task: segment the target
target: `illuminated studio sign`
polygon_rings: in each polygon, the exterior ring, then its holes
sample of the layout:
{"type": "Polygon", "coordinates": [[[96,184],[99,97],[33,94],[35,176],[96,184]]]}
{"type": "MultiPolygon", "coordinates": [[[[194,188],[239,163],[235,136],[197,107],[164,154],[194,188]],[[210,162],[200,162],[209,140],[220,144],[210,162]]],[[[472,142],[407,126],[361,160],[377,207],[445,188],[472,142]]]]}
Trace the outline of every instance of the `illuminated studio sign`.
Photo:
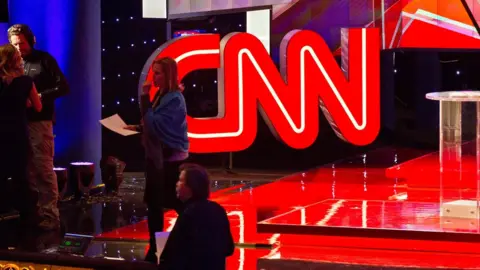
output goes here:
{"type": "MultiPolygon", "coordinates": [[[[380,83],[379,59],[380,47],[387,48],[405,47],[416,48],[480,48],[479,35],[474,26],[479,15],[473,11],[475,7],[457,0],[420,0],[416,1],[397,1],[387,10],[382,6],[380,18],[360,29],[343,29],[341,42],[342,70],[338,66],[324,40],[314,32],[294,30],[285,36],[280,47],[280,74],[275,66],[262,42],[250,33],[231,33],[221,40],[219,35],[205,34],[179,37],[163,45],[153,53],[145,66],[143,79],[152,79],[150,65],[154,59],[169,56],[178,62],[180,80],[189,72],[201,69],[218,69],[218,101],[219,115],[214,118],[188,118],[189,135],[192,153],[231,152],[245,150],[254,142],[257,130],[257,108],[276,137],[292,148],[300,149],[309,147],[316,140],[319,129],[318,107],[322,110],[336,134],[344,140],[355,145],[367,145],[374,141],[380,130],[380,83]],[[381,29],[374,28],[377,22],[381,29]]],[[[292,1],[270,0],[285,3],[292,1]]]]}
{"type": "MultiPolygon", "coordinates": [[[[215,34],[205,34],[180,37],[167,42],[154,53],[154,59],[168,56],[174,58],[178,64],[180,81],[187,73],[202,69],[218,69],[218,83],[219,115],[214,118],[196,118],[188,117],[188,124],[191,152],[202,153],[240,151],[249,147],[254,141],[257,131],[257,108],[277,138],[293,148],[300,149],[308,147],[316,140],[319,129],[319,118],[318,109],[321,108],[338,136],[346,141],[356,145],[367,145],[374,141],[378,134],[380,125],[379,57],[380,53],[379,30],[374,28],[342,30],[348,35],[348,52],[343,51],[343,56],[348,56],[348,72],[344,73],[338,65],[324,40],[315,32],[293,30],[284,37],[280,49],[282,74],[279,73],[263,44],[255,36],[245,33],[232,33],[220,40],[220,36],[215,34]]],[[[149,70],[147,80],[154,76],[149,70]]]]}

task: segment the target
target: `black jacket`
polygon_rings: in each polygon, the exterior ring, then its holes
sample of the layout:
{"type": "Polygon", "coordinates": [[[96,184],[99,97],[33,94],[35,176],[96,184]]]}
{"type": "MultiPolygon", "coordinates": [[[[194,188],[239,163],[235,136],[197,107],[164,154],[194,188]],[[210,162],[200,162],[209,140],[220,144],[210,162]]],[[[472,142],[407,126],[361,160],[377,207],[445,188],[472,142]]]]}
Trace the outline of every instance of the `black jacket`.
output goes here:
{"type": "Polygon", "coordinates": [[[41,112],[37,112],[32,108],[28,109],[27,117],[30,122],[54,120],[54,103],[56,98],[63,96],[69,93],[69,87],[65,77],[54,58],[49,53],[37,50],[33,50],[30,55],[24,58],[24,65],[26,75],[32,78],[41,97],[43,108],[41,112]]]}
{"type": "Polygon", "coordinates": [[[234,251],[234,242],[231,234],[229,221],[225,209],[215,202],[205,200],[195,201],[187,202],[185,210],[180,214],[169,236],[164,249],[161,255],[159,269],[164,270],[225,270],[226,257],[231,256],[234,251]]]}

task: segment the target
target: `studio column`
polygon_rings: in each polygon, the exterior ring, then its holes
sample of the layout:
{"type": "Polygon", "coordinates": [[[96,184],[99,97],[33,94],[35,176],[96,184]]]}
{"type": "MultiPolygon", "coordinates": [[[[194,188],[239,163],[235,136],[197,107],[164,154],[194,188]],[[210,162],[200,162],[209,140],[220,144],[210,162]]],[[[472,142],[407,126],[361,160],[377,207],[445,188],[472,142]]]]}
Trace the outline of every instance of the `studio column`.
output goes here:
{"type": "MultiPolygon", "coordinates": [[[[50,0],[46,1],[18,0],[9,0],[9,24],[23,23],[29,25],[36,36],[37,43],[36,48],[48,52],[54,56],[68,80],[71,91],[69,95],[56,101],[55,150],[55,166],[65,166],[74,161],[89,161],[97,164],[96,183],[100,182],[100,173],[99,164],[101,157],[101,127],[99,123],[101,116],[101,0],[50,0]]],[[[6,36],[6,32],[1,34],[6,36]]]]}

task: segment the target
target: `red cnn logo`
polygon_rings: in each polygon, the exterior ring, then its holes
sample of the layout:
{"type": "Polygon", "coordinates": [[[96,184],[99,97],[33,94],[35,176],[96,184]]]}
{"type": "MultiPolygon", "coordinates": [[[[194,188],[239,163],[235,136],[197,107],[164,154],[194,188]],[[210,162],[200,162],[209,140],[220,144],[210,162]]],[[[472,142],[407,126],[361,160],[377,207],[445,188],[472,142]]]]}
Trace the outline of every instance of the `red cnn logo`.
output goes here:
{"type": "MultiPolygon", "coordinates": [[[[380,53],[379,30],[374,28],[364,29],[345,29],[343,33],[347,39],[342,39],[342,61],[348,68],[342,71],[324,40],[317,34],[311,31],[292,31],[285,36],[280,47],[281,63],[279,73],[264,46],[255,36],[245,33],[232,33],[220,40],[220,35],[208,34],[180,37],[165,44],[154,53],[153,58],[171,57],[177,60],[180,80],[189,72],[201,69],[218,69],[218,100],[219,115],[214,118],[188,118],[188,127],[192,153],[230,152],[244,150],[253,143],[257,132],[257,108],[275,136],[289,146],[298,149],[308,148],[316,139],[319,129],[319,107],[323,111],[330,124],[340,138],[355,145],[367,145],[374,141],[380,129],[380,80],[379,59],[380,53]]],[[[150,71],[146,79],[150,79],[152,75],[150,71]]]]}

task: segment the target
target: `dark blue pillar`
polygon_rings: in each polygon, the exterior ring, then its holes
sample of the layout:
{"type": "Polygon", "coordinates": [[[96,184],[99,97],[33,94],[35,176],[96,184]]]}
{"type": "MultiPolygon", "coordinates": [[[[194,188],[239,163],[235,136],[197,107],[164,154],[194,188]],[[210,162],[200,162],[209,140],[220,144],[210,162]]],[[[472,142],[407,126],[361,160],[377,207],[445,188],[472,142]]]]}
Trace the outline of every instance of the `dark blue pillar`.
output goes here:
{"type": "Polygon", "coordinates": [[[32,28],[37,40],[36,48],[47,51],[55,57],[66,76],[71,88],[71,94],[56,101],[57,123],[55,127],[56,143],[55,166],[66,166],[73,161],[90,161],[97,164],[96,183],[100,181],[99,163],[101,158],[101,127],[99,123],[101,115],[101,0],[34,0],[9,0],[9,6],[10,24],[21,23],[27,24],[32,28]]]}
{"type": "Polygon", "coordinates": [[[4,44],[8,43],[8,39],[6,34],[8,29],[8,23],[4,22],[0,22],[0,33],[3,33],[1,34],[0,35],[0,45],[4,45],[4,44]]]}
{"type": "Polygon", "coordinates": [[[6,43],[8,43],[7,35],[5,35],[6,32],[8,28],[8,23],[9,19],[8,12],[8,1],[6,0],[0,0],[0,45],[2,45],[6,43]]]}

